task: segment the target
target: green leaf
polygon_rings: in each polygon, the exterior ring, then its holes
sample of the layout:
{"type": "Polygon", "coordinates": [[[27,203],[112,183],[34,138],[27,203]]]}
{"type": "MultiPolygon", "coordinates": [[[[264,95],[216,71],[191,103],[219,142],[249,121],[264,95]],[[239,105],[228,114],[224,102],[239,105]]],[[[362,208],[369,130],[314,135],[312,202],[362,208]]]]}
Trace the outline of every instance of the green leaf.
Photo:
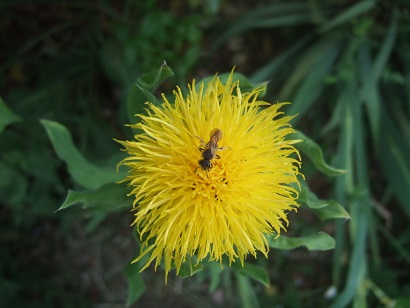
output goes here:
{"type": "Polygon", "coordinates": [[[207,267],[210,271],[210,280],[209,293],[211,293],[215,292],[215,291],[220,284],[221,280],[221,277],[222,269],[219,262],[209,262],[207,266],[207,267]]]}
{"type": "Polygon", "coordinates": [[[110,212],[117,211],[127,208],[131,208],[133,200],[127,196],[128,190],[127,186],[124,184],[108,183],[96,190],[86,191],[75,191],[69,190],[66,199],[58,210],[62,210],[74,206],[82,206],[82,208],[90,210],[89,215],[90,219],[87,224],[86,232],[91,232],[105,219],[110,212]]]}
{"type": "Polygon", "coordinates": [[[133,200],[127,196],[128,188],[125,184],[110,183],[104,185],[97,190],[85,191],[77,191],[69,190],[66,198],[64,202],[58,210],[62,210],[74,206],[81,206],[85,209],[98,208],[111,211],[127,207],[131,207],[133,200]]]}
{"type": "Polygon", "coordinates": [[[245,16],[242,15],[238,17],[237,21],[231,24],[227,27],[227,31],[221,33],[215,41],[212,48],[214,50],[218,49],[220,46],[230,38],[253,28],[270,28],[287,26],[308,23],[312,21],[312,14],[308,3],[298,2],[300,3],[294,3],[280,2],[260,7],[253,10],[246,11],[245,16]]]}
{"type": "MultiPolygon", "coordinates": [[[[250,82],[250,80],[245,76],[243,74],[234,72],[233,74],[232,81],[233,82],[239,81],[239,85],[242,93],[248,93],[252,91],[257,88],[263,89],[262,90],[259,95],[259,97],[263,97],[266,93],[267,86],[268,82],[254,83],[250,82]]],[[[202,83],[204,83],[205,87],[204,89],[206,89],[206,85],[216,77],[214,76],[210,76],[204,78],[199,82],[195,85],[198,90],[202,83]]],[[[222,84],[226,84],[227,81],[230,75],[230,73],[224,73],[218,76],[222,84]]]]}
{"type": "Polygon", "coordinates": [[[124,272],[127,278],[128,284],[128,295],[127,299],[126,306],[129,307],[133,304],[143,295],[146,288],[146,286],[143,280],[142,275],[140,272],[140,267],[135,264],[129,264],[124,267],[124,272]]]}
{"type": "Polygon", "coordinates": [[[56,122],[47,120],[41,120],[42,125],[44,126],[56,152],[59,158],[67,163],[69,172],[73,177],[76,182],[89,189],[96,189],[105,184],[119,181],[124,176],[121,174],[116,172],[116,171],[113,165],[112,170],[107,170],[96,166],[87,161],[78,150],[74,144],[70,132],[62,125],[56,122]]]}
{"type": "Polygon", "coordinates": [[[322,151],[320,147],[312,140],[306,136],[302,133],[298,131],[297,133],[291,135],[293,139],[299,139],[303,141],[298,143],[295,145],[299,150],[305,154],[310,158],[317,169],[323,173],[329,176],[336,176],[344,174],[347,171],[340,169],[334,168],[328,165],[324,160],[322,151]]]}
{"type": "Polygon", "coordinates": [[[160,68],[151,72],[145,74],[138,78],[137,83],[141,88],[148,90],[151,92],[155,91],[156,88],[164,81],[168,78],[173,76],[174,74],[172,70],[170,68],[165,61],[164,61],[160,68]]]}
{"type": "Polygon", "coordinates": [[[375,0],[364,0],[366,1],[361,1],[353,5],[349,8],[333,18],[320,30],[321,33],[325,32],[339,25],[349,22],[354,18],[369,11],[370,10],[375,6],[376,2],[375,0]]]}
{"type": "Polygon", "coordinates": [[[410,307],[410,296],[406,295],[401,295],[401,296],[397,298],[394,307],[397,308],[403,308],[410,307]]]}
{"type": "Polygon", "coordinates": [[[391,21],[383,42],[379,47],[379,51],[373,65],[371,73],[371,78],[375,83],[379,80],[386,66],[395,46],[396,37],[397,31],[397,24],[398,14],[396,8],[393,12],[391,21]]]}
{"type": "Polygon", "coordinates": [[[351,218],[348,212],[337,202],[333,200],[319,200],[322,201],[325,206],[321,208],[317,209],[312,209],[312,210],[321,220],[334,219],[349,219],[351,218]]]}
{"type": "Polygon", "coordinates": [[[332,36],[321,40],[306,51],[303,52],[303,55],[297,63],[292,65],[294,67],[289,75],[287,76],[285,85],[281,86],[282,89],[278,95],[281,97],[290,97],[291,104],[288,109],[288,114],[296,114],[300,115],[293,120],[294,123],[298,122],[306,112],[310,110],[311,106],[316,103],[326,87],[325,79],[329,76],[334,68],[334,64],[341,49],[341,44],[340,39],[336,36],[332,36]]]}
{"type": "Polygon", "coordinates": [[[158,104],[158,100],[153,94],[156,88],[169,77],[173,76],[173,72],[167,65],[165,60],[163,64],[159,69],[149,73],[142,75],[137,81],[135,85],[132,85],[129,91],[127,99],[127,105],[128,117],[131,124],[136,122],[135,115],[143,112],[144,108],[146,102],[150,102],[154,104],[158,104]]]}
{"type": "Polygon", "coordinates": [[[297,41],[290,47],[267,63],[262,67],[256,71],[251,75],[250,79],[255,82],[259,82],[267,80],[271,80],[270,86],[273,80],[272,81],[273,76],[278,75],[280,70],[284,70],[284,66],[288,65],[288,61],[293,57],[299,53],[300,53],[303,48],[306,48],[307,42],[309,42],[312,37],[310,35],[306,35],[301,39],[297,41]]]}
{"type": "MultiPolygon", "coordinates": [[[[369,231],[369,223],[371,220],[370,203],[367,196],[359,196],[361,197],[351,200],[351,211],[352,219],[350,224],[352,245],[347,273],[343,273],[346,277],[346,282],[343,290],[339,293],[332,306],[333,307],[347,307],[352,300],[362,296],[361,294],[357,294],[359,288],[365,281],[365,276],[367,272],[368,260],[366,256],[367,254],[367,239],[369,231]]],[[[364,306],[359,304],[358,307],[364,306]]]]}
{"type": "Polygon", "coordinates": [[[245,275],[259,282],[265,286],[268,287],[270,283],[269,278],[268,272],[267,271],[264,267],[248,263],[245,262],[243,267],[238,263],[234,263],[233,268],[235,268],[236,272],[240,274],[245,275]]]}
{"type": "Polygon", "coordinates": [[[5,128],[6,127],[11,124],[16,122],[21,121],[21,118],[11,111],[7,106],[3,99],[0,96],[0,134],[2,133],[5,128]]]}
{"type": "Polygon", "coordinates": [[[401,205],[404,212],[408,215],[410,215],[410,204],[408,200],[408,189],[410,186],[410,163],[409,159],[410,155],[410,142],[407,140],[403,140],[404,131],[399,130],[390,117],[389,117],[387,112],[382,112],[381,124],[384,129],[380,132],[378,154],[381,168],[388,181],[390,188],[401,205]]]}
{"type": "Polygon", "coordinates": [[[127,101],[127,109],[128,121],[133,124],[140,120],[135,116],[138,114],[142,114],[144,111],[144,107],[146,102],[150,102],[156,104],[157,104],[157,98],[149,91],[141,87],[137,84],[133,84],[130,88],[128,92],[127,101]]]}
{"type": "Polygon", "coordinates": [[[186,262],[182,263],[181,268],[180,266],[180,271],[178,272],[178,276],[182,278],[185,278],[193,276],[195,273],[203,270],[203,266],[202,263],[193,263],[189,258],[186,262]]]}
{"type": "Polygon", "coordinates": [[[238,290],[241,301],[241,306],[245,308],[255,308],[260,307],[257,296],[256,295],[253,287],[248,277],[244,275],[238,274],[236,276],[237,280],[238,290]]]}
{"type": "Polygon", "coordinates": [[[379,48],[379,52],[373,63],[371,58],[370,51],[367,45],[363,47],[359,55],[360,56],[359,65],[360,70],[359,70],[363,85],[361,92],[361,96],[365,103],[368,112],[367,113],[370,123],[372,136],[378,148],[381,138],[378,137],[383,133],[382,125],[380,119],[386,115],[382,115],[382,100],[379,87],[380,82],[380,78],[387,64],[387,62],[392,52],[396,38],[397,26],[397,13],[396,9],[393,13],[390,25],[383,42],[379,48]]]}
{"type": "Polygon", "coordinates": [[[319,232],[318,234],[304,237],[292,238],[281,236],[275,239],[273,237],[269,237],[268,240],[269,246],[272,248],[282,249],[287,250],[296,248],[301,246],[305,246],[309,251],[316,250],[329,250],[334,249],[335,245],[335,241],[332,237],[327,234],[323,232],[319,232]]]}
{"type": "Polygon", "coordinates": [[[304,181],[300,182],[301,189],[299,195],[298,202],[306,205],[322,220],[339,218],[350,219],[350,215],[349,214],[342,205],[337,202],[333,200],[322,200],[317,197],[313,192],[311,192],[309,188],[304,181]]]}

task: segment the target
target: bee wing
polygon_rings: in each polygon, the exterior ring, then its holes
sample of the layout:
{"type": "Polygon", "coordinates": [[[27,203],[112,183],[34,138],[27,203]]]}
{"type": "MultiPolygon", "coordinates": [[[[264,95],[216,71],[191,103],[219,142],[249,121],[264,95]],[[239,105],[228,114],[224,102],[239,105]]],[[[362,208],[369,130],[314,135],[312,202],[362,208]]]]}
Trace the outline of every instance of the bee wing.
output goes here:
{"type": "Polygon", "coordinates": [[[222,139],[223,135],[222,130],[221,130],[218,128],[214,128],[210,133],[210,139],[216,140],[216,142],[222,139]]]}
{"type": "Polygon", "coordinates": [[[210,133],[209,137],[210,136],[211,137],[220,129],[218,128],[214,128],[210,133]]]}

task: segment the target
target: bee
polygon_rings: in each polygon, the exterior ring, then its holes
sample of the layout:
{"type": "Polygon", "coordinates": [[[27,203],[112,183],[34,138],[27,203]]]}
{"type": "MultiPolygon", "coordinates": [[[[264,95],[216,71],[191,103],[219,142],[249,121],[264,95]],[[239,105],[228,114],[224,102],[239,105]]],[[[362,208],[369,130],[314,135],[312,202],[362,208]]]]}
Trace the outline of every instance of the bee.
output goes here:
{"type": "Polygon", "coordinates": [[[218,158],[220,157],[215,153],[217,149],[224,149],[218,147],[218,142],[222,139],[223,135],[222,131],[218,128],[214,128],[211,132],[210,134],[210,138],[209,142],[205,143],[200,137],[196,136],[201,142],[202,145],[206,147],[202,148],[199,148],[202,153],[202,159],[198,161],[199,164],[202,169],[206,171],[211,170],[212,166],[211,160],[216,156],[218,158]]]}

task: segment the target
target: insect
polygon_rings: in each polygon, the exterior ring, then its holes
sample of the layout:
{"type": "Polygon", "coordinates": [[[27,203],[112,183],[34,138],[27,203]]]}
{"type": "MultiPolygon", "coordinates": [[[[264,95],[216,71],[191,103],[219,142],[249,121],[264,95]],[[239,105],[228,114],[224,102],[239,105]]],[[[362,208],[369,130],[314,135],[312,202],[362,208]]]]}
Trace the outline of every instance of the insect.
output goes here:
{"type": "Polygon", "coordinates": [[[209,142],[205,144],[205,143],[200,137],[196,136],[201,142],[204,147],[199,149],[202,151],[202,159],[198,161],[199,164],[202,169],[206,171],[210,170],[212,168],[212,164],[211,161],[215,156],[219,158],[219,156],[215,154],[216,150],[219,149],[224,149],[218,147],[218,142],[222,139],[223,135],[222,131],[218,128],[214,128],[211,132],[210,134],[210,138],[209,142]]]}

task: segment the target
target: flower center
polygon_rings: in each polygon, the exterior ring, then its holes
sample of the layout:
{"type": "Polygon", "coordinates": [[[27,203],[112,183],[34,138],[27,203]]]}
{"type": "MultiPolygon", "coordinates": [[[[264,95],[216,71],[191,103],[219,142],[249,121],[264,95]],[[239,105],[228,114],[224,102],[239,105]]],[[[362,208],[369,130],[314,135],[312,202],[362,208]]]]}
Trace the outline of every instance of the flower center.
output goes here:
{"type": "Polygon", "coordinates": [[[194,182],[194,186],[193,190],[195,195],[201,195],[206,198],[210,200],[215,199],[220,199],[221,195],[226,188],[228,184],[228,177],[226,173],[224,163],[220,159],[216,158],[212,162],[211,168],[208,170],[203,170],[200,166],[196,169],[195,173],[194,182]]]}

